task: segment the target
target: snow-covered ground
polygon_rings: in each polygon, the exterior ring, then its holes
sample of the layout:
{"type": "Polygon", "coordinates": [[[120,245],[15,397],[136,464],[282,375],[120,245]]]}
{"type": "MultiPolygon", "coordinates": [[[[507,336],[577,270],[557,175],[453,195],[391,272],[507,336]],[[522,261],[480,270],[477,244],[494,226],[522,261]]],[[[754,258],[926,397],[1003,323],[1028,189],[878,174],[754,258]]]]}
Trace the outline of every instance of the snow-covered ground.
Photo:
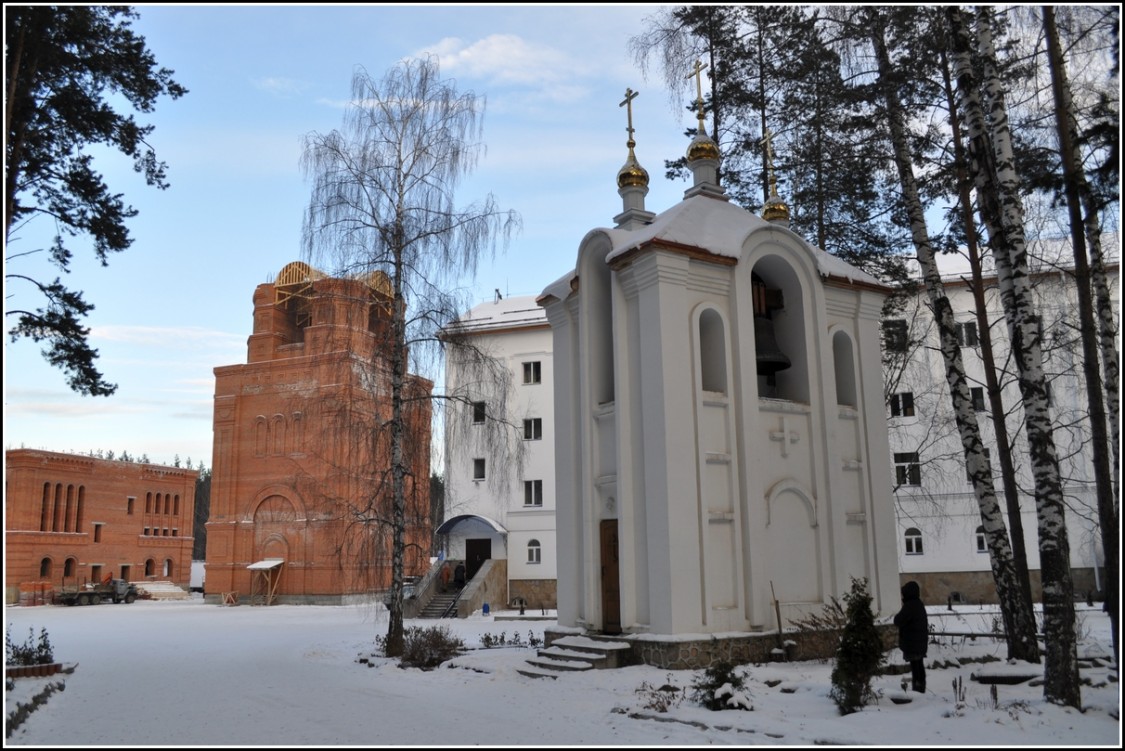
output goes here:
{"type": "MultiPolygon", "coordinates": [[[[831,662],[794,662],[744,666],[753,711],[709,711],[690,701],[691,685],[700,673],[639,667],[565,674],[554,680],[525,677],[516,671],[535,652],[527,647],[482,649],[482,637],[541,636],[551,621],[504,621],[502,611],[461,620],[411,621],[406,625],[448,625],[470,651],[433,670],[403,669],[386,657],[360,662],[374,652],[374,636],[386,633],[385,613],[368,606],[223,607],[205,604],[197,594],[191,601],[139,601],[130,605],[6,608],[5,621],[17,643],[46,626],[57,660],[78,667],[69,675],[17,679],[6,697],[8,714],[51,682],[65,685],[15,729],[5,745],[256,746],[308,745],[555,746],[586,744],[604,746],[786,745],[945,746],[1120,746],[1120,694],[1115,671],[1099,666],[1083,667],[1082,712],[1044,703],[1041,685],[998,685],[994,702],[989,686],[973,680],[973,674],[1025,670],[1018,666],[968,661],[986,655],[1003,657],[1006,649],[992,639],[945,638],[930,647],[929,659],[950,665],[928,671],[928,692],[920,697],[903,690],[901,675],[879,677],[875,684],[881,700],[857,713],[841,717],[829,696],[831,662]],[[961,680],[964,697],[955,699],[954,682],[961,680]]],[[[1080,604],[1080,656],[1109,654],[1108,617],[1080,604]]],[[[931,621],[949,630],[988,631],[995,613],[966,606],[951,614],[944,606],[930,608],[931,621]]],[[[887,654],[891,664],[902,662],[897,650],[887,654]]]]}

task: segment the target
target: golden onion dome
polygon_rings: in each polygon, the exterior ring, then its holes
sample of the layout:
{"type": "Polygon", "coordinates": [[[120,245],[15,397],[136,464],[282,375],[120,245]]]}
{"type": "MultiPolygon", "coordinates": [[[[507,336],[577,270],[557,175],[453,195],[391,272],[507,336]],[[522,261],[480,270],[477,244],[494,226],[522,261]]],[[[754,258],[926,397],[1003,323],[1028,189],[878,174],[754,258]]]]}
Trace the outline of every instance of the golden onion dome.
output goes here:
{"type": "Polygon", "coordinates": [[[646,170],[637,163],[635,159],[630,158],[617,174],[617,183],[619,188],[634,187],[647,187],[649,184],[649,175],[646,170]]]}
{"type": "Polygon", "coordinates": [[[767,221],[771,221],[783,220],[788,222],[790,215],[789,207],[778,196],[774,195],[767,200],[762,211],[762,218],[767,221]]]}
{"type": "Polygon", "coordinates": [[[688,162],[692,162],[705,159],[715,160],[719,160],[719,150],[717,145],[709,136],[702,132],[698,133],[689,146],[686,156],[688,162]]]}

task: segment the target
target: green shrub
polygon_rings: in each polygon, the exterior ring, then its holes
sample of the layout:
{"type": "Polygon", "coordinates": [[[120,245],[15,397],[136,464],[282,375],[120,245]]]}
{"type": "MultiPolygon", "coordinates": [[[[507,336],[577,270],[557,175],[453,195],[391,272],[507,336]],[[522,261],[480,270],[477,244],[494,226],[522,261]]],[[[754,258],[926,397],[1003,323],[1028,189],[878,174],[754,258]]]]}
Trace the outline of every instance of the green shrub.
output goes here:
{"type": "Polygon", "coordinates": [[[719,660],[709,667],[692,682],[692,700],[713,711],[729,709],[739,709],[752,710],[753,706],[745,686],[745,678],[736,671],[736,666],[727,661],[719,660]]]}
{"type": "Polygon", "coordinates": [[[28,638],[21,644],[17,644],[12,640],[11,627],[9,626],[6,633],[6,665],[22,665],[26,666],[44,664],[50,664],[54,662],[53,650],[46,628],[42,628],[37,641],[34,634],[34,629],[30,628],[28,638]]]}
{"type": "Polygon", "coordinates": [[[876,698],[870,684],[885,660],[882,641],[876,627],[871,605],[872,599],[867,590],[867,579],[851,579],[851,592],[844,595],[847,619],[836,655],[836,662],[831,675],[832,688],[830,694],[842,714],[846,715],[857,711],[876,698]]]}
{"type": "Polygon", "coordinates": [[[443,662],[464,653],[464,644],[460,639],[452,634],[448,626],[433,626],[428,628],[414,627],[406,629],[404,636],[404,647],[400,662],[400,667],[416,667],[426,670],[437,667],[443,662]]]}

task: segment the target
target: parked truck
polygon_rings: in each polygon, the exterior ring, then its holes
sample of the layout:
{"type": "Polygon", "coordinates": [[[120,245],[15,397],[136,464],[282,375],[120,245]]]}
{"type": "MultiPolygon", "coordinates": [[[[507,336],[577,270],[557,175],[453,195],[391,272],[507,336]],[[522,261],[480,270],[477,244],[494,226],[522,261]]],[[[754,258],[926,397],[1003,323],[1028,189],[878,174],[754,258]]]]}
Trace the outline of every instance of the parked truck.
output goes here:
{"type": "Polygon", "coordinates": [[[99,583],[89,583],[78,587],[62,589],[57,595],[57,601],[69,606],[78,605],[95,605],[102,602],[125,603],[132,603],[138,598],[138,592],[136,587],[123,579],[108,578],[99,583]]]}

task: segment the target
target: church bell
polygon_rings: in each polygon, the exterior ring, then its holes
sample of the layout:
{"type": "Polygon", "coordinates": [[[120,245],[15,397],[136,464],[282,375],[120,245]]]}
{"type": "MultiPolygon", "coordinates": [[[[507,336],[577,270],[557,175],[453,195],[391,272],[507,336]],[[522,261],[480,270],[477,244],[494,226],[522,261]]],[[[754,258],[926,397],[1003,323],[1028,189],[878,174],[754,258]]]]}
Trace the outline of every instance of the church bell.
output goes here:
{"type": "Polygon", "coordinates": [[[762,316],[754,316],[757,374],[772,377],[779,371],[787,369],[791,366],[791,361],[780,349],[776,340],[772,320],[762,316]]]}
{"type": "Polygon", "coordinates": [[[757,274],[752,274],[752,284],[757,371],[758,376],[766,376],[772,382],[773,376],[779,371],[787,369],[791,366],[791,361],[777,344],[771,315],[772,311],[785,308],[781,290],[769,288],[757,274]]]}

